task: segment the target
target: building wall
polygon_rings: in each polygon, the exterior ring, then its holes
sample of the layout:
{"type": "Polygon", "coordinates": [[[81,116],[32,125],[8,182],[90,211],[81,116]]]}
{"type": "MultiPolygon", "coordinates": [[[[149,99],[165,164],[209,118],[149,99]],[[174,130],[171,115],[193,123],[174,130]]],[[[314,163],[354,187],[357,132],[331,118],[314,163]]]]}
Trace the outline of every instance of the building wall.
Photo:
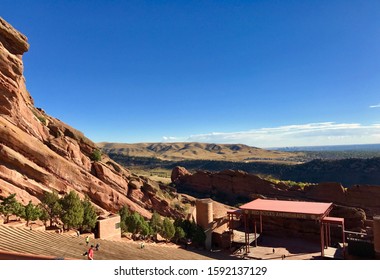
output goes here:
{"type": "Polygon", "coordinates": [[[119,215],[115,215],[107,218],[106,219],[98,220],[98,231],[99,231],[97,236],[102,239],[119,239],[121,238],[120,217],[119,215]]]}

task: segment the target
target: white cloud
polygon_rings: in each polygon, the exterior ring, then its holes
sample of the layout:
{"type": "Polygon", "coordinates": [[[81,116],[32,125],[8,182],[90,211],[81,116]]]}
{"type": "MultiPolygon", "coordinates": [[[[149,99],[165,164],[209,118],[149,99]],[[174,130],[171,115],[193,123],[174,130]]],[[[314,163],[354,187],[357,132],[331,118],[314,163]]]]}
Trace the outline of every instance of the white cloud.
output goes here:
{"type": "MultiPolygon", "coordinates": [[[[237,143],[246,144],[251,146],[264,147],[304,146],[329,145],[380,143],[380,124],[364,125],[356,123],[344,123],[324,122],[322,123],[316,123],[282,126],[278,127],[254,129],[246,131],[230,132],[213,132],[205,134],[192,135],[181,141],[194,142],[229,143],[237,143]]],[[[181,138],[174,137],[170,137],[179,141],[181,138]]]]}
{"type": "Polygon", "coordinates": [[[163,142],[177,142],[184,141],[187,139],[185,138],[176,137],[168,136],[163,136],[162,139],[163,137],[163,142]]]}
{"type": "Polygon", "coordinates": [[[376,104],[378,105],[372,105],[368,107],[370,108],[380,108],[380,104],[376,104]]]}

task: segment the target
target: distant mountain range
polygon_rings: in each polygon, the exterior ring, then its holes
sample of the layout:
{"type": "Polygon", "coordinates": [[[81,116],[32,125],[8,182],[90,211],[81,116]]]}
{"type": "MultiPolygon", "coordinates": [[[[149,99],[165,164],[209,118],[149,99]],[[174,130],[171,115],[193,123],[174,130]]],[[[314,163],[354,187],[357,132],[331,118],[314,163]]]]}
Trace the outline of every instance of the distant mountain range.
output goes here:
{"type": "Polygon", "coordinates": [[[284,151],[288,152],[313,151],[370,151],[375,151],[380,152],[380,144],[356,144],[354,145],[339,145],[317,146],[306,146],[290,147],[274,148],[269,149],[271,150],[284,151]]]}
{"type": "Polygon", "coordinates": [[[239,144],[231,144],[179,143],[144,143],[134,144],[112,143],[101,143],[97,145],[114,160],[124,166],[143,170],[162,169],[170,170],[177,166],[182,166],[192,171],[201,170],[206,170],[215,172],[229,169],[236,170],[241,170],[251,173],[266,176],[272,176],[276,179],[315,183],[330,181],[339,182],[347,186],[358,184],[365,184],[380,185],[380,151],[376,150],[380,144],[365,145],[333,146],[282,148],[286,151],[266,150],[239,144]]]}
{"type": "Polygon", "coordinates": [[[295,152],[275,151],[267,150],[240,144],[215,144],[192,142],[179,142],[177,143],[139,143],[135,144],[119,143],[98,143],[98,145],[106,154],[116,154],[131,157],[140,157],[153,158],[161,160],[173,161],[186,160],[204,160],[227,161],[250,162],[262,161],[283,162],[297,162],[299,157],[303,156],[303,153],[295,152]]]}

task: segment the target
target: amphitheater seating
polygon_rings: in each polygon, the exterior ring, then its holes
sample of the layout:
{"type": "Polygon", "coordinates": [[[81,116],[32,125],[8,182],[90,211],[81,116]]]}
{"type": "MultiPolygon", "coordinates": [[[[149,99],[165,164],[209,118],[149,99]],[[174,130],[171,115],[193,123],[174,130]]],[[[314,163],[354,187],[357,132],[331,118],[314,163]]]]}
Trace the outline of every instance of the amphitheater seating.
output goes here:
{"type": "MultiPolygon", "coordinates": [[[[83,254],[90,247],[86,245],[85,236],[74,236],[66,234],[36,230],[32,230],[25,228],[0,225],[0,251],[13,252],[25,254],[29,254],[38,258],[42,256],[53,259],[87,259],[83,254]]],[[[137,260],[192,259],[213,259],[205,255],[178,248],[174,246],[162,246],[155,244],[146,244],[142,250],[137,242],[115,241],[97,239],[90,239],[90,245],[100,244],[100,250],[94,252],[94,259],[99,260],[125,260],[132,259],[137,260]]],[[[30,256],[24,258],[30,260],[30,256]]]]}

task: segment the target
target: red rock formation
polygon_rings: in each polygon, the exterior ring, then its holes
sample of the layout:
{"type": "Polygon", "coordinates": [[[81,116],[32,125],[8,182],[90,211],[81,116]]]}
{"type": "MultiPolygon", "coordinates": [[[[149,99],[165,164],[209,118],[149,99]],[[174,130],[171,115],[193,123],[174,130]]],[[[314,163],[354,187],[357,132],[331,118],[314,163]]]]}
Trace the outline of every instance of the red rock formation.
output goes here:
{"type": "Polygon", "coordinates": [[[331,182],[329,183],[321,183],[317,185],[310,185],[305,187],[304,190],[305,197],[315,200],[323,202],[331,202],[332,200],[336,203],[337,203],[341,204],[345,202],[346,196],[346,192],[342,185],[339,183],[331,182]]]}
{"type": "Polygon", "coordinates": [[[184,167],[176,166],[172,171],[171,176],[171,180],[174,184],[175,183],[180,180],[180,177],[187,175],[191,175],[184,167]]]}
{"type": "Polygon", "coordinates": [[[62,194],[72,190],[77,191],[82,197],[86,195],[97,205],[99,210],[105,212],[109,211],[114,212],[118,211],[123,205],[127,205],[131,210],[137,211],[144,216],[149,218],[153,209],[162,214],[169,214],[177,217],[183,215],[177,211],[170,208],[170,204],[162,199],[154,197],[154,189],[159,187],[146,179],[133,175],[127,170],[103,155],[101,161],[95,163],[92,159],[92,154],[97,148],[95,144],[84,136],[81,132],[46,114],[43,110],[35,108],[32,98],[26,89],[23,69],[22,54],[28,50],[27,38],[0,18],[0,191],[2,197],[16,192],[18,200],[25,204],[31,200],[36,203],[41,199],[44,191],[56,190],[62,194]],[[131,188],[139,191],[129,192],[131,188]]]}
{"type": "Polygon", "coordinates": [[[259,194],[264,193],[268,195],[282,195],[284,187],[282,185],[278,186],[269,181],[261,179],[261,178],[255,175],[247,173],[243,171],[236,170],[227,170],[216,173],[205,171],[199,171],[193,174],[191,174],[182,167],[183,176],[172,176],[176,181],[179,188],[184,187],[189,187],[196,192],[205,194],[222,191],[228,195],[235,196],[250,196],[254,194],[259,194]]]}

